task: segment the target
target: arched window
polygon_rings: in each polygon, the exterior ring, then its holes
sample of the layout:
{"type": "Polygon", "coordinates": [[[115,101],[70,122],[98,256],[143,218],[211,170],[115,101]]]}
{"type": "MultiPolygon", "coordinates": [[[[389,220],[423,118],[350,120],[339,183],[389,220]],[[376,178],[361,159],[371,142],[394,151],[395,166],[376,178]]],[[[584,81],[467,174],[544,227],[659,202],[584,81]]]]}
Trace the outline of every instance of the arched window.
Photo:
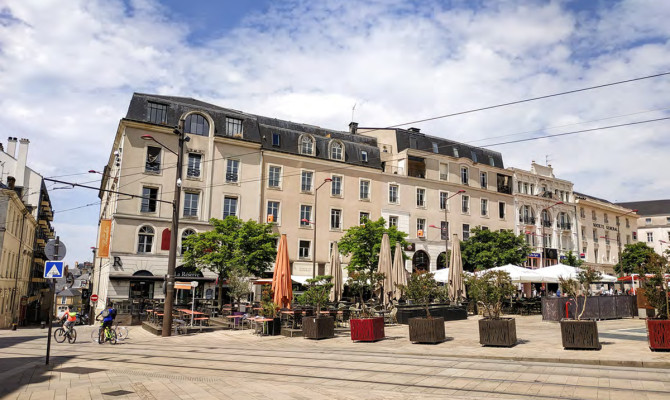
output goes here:
{"type": "Polygon", "coordinates": [[[447,254],[446,252],[442,252],[438,255],[437,264],[437,268],[438,270],[447,268],[448,263],[447,254]]]}
{"type": "Polygon", "coordinates": [[[571,230],[571,227],[570,218],[567,213],[563,212],[560,212],[558,218],[558,224],[560,229],[567,230],[571,230]]]}
{"type": "Polygon", "coordinates": [[[139,231],[138,238],[138,253],[152,253],[152,248],[154,237],[154,229],[149,226],[142,226],[139,231]]]}
{"type": "Polygon", "coordinates": [[[424,251],[418,249],[413,256],[413,272],[424,272],[429,270],[430,260],[428,254],[424,251]]]}
{"type": "Polygon", "coordinates": [[[341,141],[332,141],[330,144],[330,158],[334,160],[340,160],[340,161],[344,160],[344,147],[341,141]]]}
{"type": "Polygon", "coordinates": [[[314,155],[314,140],[311,136],[307,135],[302,135],[299,142],[300,152],[301,154],[310,155],[314,155]]]}
{"type": "Polygon", "coordinates": [[[197,114],[190,114],[185,118],[184,132],[187,133],[204,136],[209,136],[209,124],[207,120],[203,115],[197,114]]]}
{"type": "Polygon", "coordinates": [[[185,229],[182,234],[181,237],[182,242],[181,247],[181,254],[184,254],[186,250],[186,248],[184,245],[184,241],[187,237],[196,233],[193,229],[185,229]]]}
{"type": "Polygon", "coordinates": [[[552,220],[550,212],[548,210],[544,209],[541,214],[541,222],[542,226],[547,227],[551,227],[552,225],[552,220]]]}
{"type": "Polygon", "coordinates": [[[532,208],[528,205],[523,205],[519,210],[519,222],[528,225],[534,225],[535,223],[534,213],[532,208]]]}

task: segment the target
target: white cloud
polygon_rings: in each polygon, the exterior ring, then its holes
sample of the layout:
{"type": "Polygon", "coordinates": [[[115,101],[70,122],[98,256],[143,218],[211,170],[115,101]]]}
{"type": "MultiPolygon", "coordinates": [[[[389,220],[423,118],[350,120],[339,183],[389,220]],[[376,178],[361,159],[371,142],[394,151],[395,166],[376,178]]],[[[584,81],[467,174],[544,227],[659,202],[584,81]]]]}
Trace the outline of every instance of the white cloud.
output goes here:
{"type": "MultiPolygon", "coordinates": [[[[119,1],[43,1],[9,0],[0,13],[0,123],[6,135],[31,138],[30,165],[49,176],[99,169],[106,163],[119,119],[124,117],[132,91],[189,96],[253,113],[346,130],[353,104],[357,104],[355,118],[362,126],[385,126],[505,102],[665,71],[670,58],[669,35],[666,27],[670,14],[668,2],[636,1],[609,2],[589,13],[566,9],[566,2],[485,2],[471,9],[471,2],[456,2],[454,8],[445,9],[442,2],[273,1],[266,12],[255,11],[235,29],[195,47],[188,40],[191,29],[179,20],[169,19],[165,7],[151,0],[119,1]]],[[[508,166],[528,168],[531,160],[542,162],[548,154],[559,177],[574,181],[577,190],[614,200],[630,200],[670,197],[670,181],[663,166],[670,149],[665,122],[497,147],[508,166]]],[[[667,77],[418,124],[425,133],[465,141],[533,130],[670,106],[667,102],[670,85],[667,77]]],[[[64,241],[72,241],[71,261],[89,258],[97,224],[96,207],[56,215],[55,225],[64,241]]],[[[51,193],[56,211],[97,201],[95,191],[61,190],[51,193]]],[[[660,116],[657,112],[548,131],[552,133],[660,116]]],[[[70,179],[91,181],[96,177],[85,174],[70,179]]],[[[496,139],[478,144],[503,141],[496,139]]]]}

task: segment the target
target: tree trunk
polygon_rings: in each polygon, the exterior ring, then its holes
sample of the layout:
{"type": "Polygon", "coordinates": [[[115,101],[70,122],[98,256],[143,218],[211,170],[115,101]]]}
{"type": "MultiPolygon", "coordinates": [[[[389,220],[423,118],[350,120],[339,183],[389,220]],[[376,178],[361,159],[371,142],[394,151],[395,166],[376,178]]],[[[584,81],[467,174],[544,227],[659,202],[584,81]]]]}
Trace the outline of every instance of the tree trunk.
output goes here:
{"type": "Polygon", "coordinates": [[[221,313],[223,306],[223,278],[220,274],[219,276],[218,285],[218,303],[219,313],[221,313]]]}

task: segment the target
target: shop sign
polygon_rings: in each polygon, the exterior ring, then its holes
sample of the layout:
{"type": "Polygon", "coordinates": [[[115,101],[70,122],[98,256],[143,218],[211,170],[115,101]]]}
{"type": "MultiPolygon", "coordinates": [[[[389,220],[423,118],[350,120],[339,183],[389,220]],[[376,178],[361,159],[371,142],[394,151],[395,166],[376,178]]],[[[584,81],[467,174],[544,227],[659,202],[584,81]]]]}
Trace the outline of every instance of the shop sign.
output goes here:
{"type": "Polygon", "coordinates": [[[539,253],[530,253],[529,256],[529,258],[541,258],[541,254],[539,253]]]}

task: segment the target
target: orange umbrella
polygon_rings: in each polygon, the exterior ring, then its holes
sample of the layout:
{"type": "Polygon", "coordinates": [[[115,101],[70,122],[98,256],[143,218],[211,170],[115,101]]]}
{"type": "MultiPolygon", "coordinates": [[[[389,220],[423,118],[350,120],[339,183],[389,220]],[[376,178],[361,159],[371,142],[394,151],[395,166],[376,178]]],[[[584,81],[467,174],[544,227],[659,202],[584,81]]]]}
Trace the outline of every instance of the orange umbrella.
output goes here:
{"type": "Polygon", "coordinates": [[[274,303],[282,307],[290,308],[292,297],[292,283],[290,265],[286,235],[282,233],[279,245],[273,273],[272,288],[274,295],[273,299],[274,303]]]}

